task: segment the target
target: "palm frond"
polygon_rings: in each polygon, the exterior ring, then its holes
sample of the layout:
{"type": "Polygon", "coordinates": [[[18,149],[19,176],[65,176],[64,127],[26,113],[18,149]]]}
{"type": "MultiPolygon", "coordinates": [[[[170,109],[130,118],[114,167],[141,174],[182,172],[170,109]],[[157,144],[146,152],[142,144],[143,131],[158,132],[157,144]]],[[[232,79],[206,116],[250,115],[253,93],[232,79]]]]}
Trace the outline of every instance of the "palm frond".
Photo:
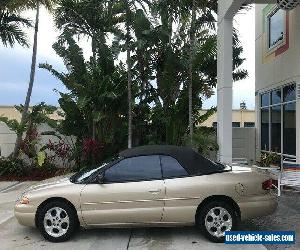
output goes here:
{"type": "Polygon", "coordinates": [[[21,45],[22,46],[27,47],[29,46],[26,34],[22,29],[22,28],[27,27],[32,27],[32,24],[30,20],[22,17],[19,14],[15,13],[10,13],[9,11],[5,10],[4,11],[0,11],[0,38],[4,46],[8,46],[12,47],[17,43],[21,45]]]}

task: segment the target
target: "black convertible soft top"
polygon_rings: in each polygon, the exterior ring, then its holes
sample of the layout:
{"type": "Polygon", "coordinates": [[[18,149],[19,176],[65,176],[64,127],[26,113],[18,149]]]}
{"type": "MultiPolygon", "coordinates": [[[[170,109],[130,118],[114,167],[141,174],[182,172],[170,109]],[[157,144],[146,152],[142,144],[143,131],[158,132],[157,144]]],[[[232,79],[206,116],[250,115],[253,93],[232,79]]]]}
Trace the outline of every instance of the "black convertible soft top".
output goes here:
{"type": "Polygon", "coordinates": [[[158,155],[167,155],[172,157],[176,159],[186,170],[190,175],[203,175],[215,173],[224,171],[224,166],[220,164],[213,162],[202,156],[191,148],[189,147],[184,147],[165,145],[148,145],[146,146],[142,146],[129,149],[122,151],[119,155],[123,158],[128,158],[137,156],[158,155]]]}

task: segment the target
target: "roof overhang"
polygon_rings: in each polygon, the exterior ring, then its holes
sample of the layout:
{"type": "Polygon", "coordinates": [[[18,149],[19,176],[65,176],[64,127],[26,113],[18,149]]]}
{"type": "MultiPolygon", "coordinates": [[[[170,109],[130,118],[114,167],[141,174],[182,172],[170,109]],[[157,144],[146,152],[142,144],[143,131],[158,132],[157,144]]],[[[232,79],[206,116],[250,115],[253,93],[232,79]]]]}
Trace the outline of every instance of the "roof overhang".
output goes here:
{"type": "Polygon", "coordinates": [[[240,8],[244,5],[256,3],[254,4],[276,4],[277,2],[277,0],[219,0],[219,11],[218,16],[219,14],[219,20],[221,20],[224,18],[226,19],[233,18],[240,8]]]}

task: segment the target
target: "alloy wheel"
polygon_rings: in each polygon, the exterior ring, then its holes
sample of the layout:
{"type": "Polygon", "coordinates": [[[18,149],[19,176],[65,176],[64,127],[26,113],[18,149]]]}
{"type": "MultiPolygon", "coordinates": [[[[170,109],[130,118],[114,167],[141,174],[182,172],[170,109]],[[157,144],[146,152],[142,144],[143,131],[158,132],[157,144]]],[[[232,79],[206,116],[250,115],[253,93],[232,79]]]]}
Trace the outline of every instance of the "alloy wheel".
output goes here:
{"type": "Polygon", "coordinates": [[[206,229],[212,236],[220,238],[225,236],[225,231],[229,231],[232,229],[233,223],[232,217],[228,211],[225,208],[221,207],[215,207],[211,209],[210,209],[207,214],[205,218],[205,225],[206,229]]]}
{"type": "Polygon", "coordinates": [[[70,222],[69,216],[65,210],[59,207],[53,207],[46,212],[43,222],[44,228],[47,234],[55,238],[63,236],[67,232],[69,228],[70,222]]]}

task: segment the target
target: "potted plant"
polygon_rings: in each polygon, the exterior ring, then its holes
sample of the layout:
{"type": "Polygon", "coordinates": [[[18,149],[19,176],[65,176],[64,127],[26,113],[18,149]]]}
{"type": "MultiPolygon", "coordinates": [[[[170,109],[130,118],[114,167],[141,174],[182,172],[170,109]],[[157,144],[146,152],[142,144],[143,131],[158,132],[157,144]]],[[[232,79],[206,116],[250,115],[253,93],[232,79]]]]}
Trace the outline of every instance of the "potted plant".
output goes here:
{"type": "Polygon", "coordinates": [[[274,152],[270,152],[272,153],[264,153],[261,155],[260,162],[261,167],[276,168],[280,167],[281,161],[281,156],[274,152]]]}

